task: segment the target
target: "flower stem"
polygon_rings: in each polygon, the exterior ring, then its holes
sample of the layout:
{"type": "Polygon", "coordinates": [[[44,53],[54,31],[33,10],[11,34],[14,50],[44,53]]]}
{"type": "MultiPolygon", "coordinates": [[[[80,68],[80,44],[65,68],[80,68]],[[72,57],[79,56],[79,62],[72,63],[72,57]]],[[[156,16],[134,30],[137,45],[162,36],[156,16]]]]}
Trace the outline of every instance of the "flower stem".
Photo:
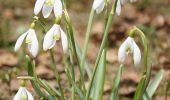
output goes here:
{"type": "MultiPolygon", "coordinates": [[[[69,50],[70,59],[71,67],[71,73],[72,77],[71,77],[73,81],[74,83],[75,81],[75,74],[73,62],[73,56],[70,48],[69,50]]],[[[72,100],[76,99],[75,98],[75,88],[73,84],[72,85],[72,100]]],[[[69,43],[69,47],[71,47],[71,42],[70,42],[69,43]]],[[[69,40],[70,41],[70,38],[69,40]]]]}
{"type": "Polygon", "coordinates": [[[94,15],[95,12],[92,8],[90,15],[87,28],[85,39],[85,43],[84,43],[82,56],[80,65],[83,70],[84,66],[87,50],[88,46],[88,44],[89,40],[92,26],[94,15]]]}
{"type": "Polygon", "coordinates": [[[52,49],[51,48],[50,53],[52,60],[52,66],[54,73],[55,77],[59,87],[59,92],[60,90],[62,100],[65,100],[63,90],[61,86],[61,79],[59,73],[57,72],[56,65],[53,53],[52,49]]]}
{"type": "Polygon", "coordinates": [[[112,24],[114,14],[116,9],[115,9],[117,4],[117,0],[116,0],[112,7],[111,12],[110,12],[106,27],[104,33],[104,34],[100,48],[96,61],[94,68],[94,70],[92,76],[90,80],[90,82],[86,95],[85,100],[89,100],[89,97],[92,86],[93,80],[94,82],[95,73],[96,73],[100,58],[103,50],[107,42],[107,38],[109,33],[109,30],[112,24]]]}
{"type": "Polygon", "coordinates": [[[65,19],[67,26],[68,35],[70,38],[71,43],[72,47],[71,45],[74,54],[75,56],[76,61],[77,61],[79,73],[80,75],[80,83],[81,87],[85,93],[85,87],[83,73],[81,69],[80,63],[79,60],[77,53],[75,42],[74,38],[74,34],[70,19],[70,18],[66,9],[65,7],[64,10],[65,14],[63,15],[65,15],[65,19]]]}
{"type": "Polygon", "coordinates": [[[144,67],[143,76],[146,76],[146,79],[144,81],[145,83],[141,91],[143,91],[140,93],[142,93],[140,97],[139,98],[143,97],[142,96],[143,93],[144,95],[144,91],[145,92],[150,80],[151,69],[150,71],[151,67],[148,66],[148,43],[145,35],[140,29],[135,26],[131,31],[129,35],[133,37],[134,37],[135,32],[138,32],[141,40],[142,40],[142,42],[144,49],[144,67]]]}

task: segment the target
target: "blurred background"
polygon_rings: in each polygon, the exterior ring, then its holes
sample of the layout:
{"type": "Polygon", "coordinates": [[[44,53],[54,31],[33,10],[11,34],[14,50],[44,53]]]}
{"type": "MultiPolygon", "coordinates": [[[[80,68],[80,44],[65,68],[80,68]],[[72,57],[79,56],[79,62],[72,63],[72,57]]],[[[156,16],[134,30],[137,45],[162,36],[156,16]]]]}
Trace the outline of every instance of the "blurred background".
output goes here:
{"type": "MultiPolygon", "coordinates": [[[[122,8],[123,10],[120,16],[116,16],[109,34],[109,47],[107,53],[107,72],[104,90],[104,95],[103,100],[108,100],[108,96],[110,92],[114,77],[116,71],[119,65],[117,58],[117,53],[118,49],[122,42],[126,39],[128,30],[132,28],[135,25],[139,27],[145,32],[149,41],[149,51],[150,59],[152,66],[152,76],[154,76],[160,69],[164,69],[165,71],[164,77],[153,99],[154,100],[163,100],[166,98],[170,98],[170,83],[168,82],[170,79],[170,0],[138,0],[140,1],[132,4],[128,4],[122,8]]],[[[19,88],[17,76],[27,75],[25,63],[25,58],[24,47],[19,52],[15,53],[13,49],[17,38],[24,32],[28,29],[33,19],[33,11],[35,0],[0,0],[0,66],[0,100],[11,100],[13,96],[19,88]]],[[[93,0],[68,0],[68,10],[76,33],[75,36],[76,42],[82,47],[84,41],[85,33],[89,15],[93,0]]],[[[124,70],[119,91],[119,100],[131,100],[134,94],[137,84],[141,77],[142,71],[142,64],[137,67],[133,66],[132,56],[127,58],[124,70]]],[[[42,41],[44,35],[40,27],[36,27],[36,30],[38,37],[40,45],[40,51],[38,56],[36,59],[37,64],[36,65],[37,75],[43,79],[47,80],[50,85],[57,88],[54,80],[54,76],[50,66],[51,61],[49,53],[42,51],[42,41]]],[[[92,30],[87,57],[88,60],[91,66],[93,66],[95,62],[102,38],[102,34],[104,25],[104,14],[95,15],[95,19],[92,30]]],[[[63,55],[60,42],[55,46],[55,58],[57,63],[57,67],[60,74],[62,78],[62,82],[63,86],[68,87],[67,80],[64,69],[62,57],[63,55]]],[[[54,16],[55,15],[51,14],[49,19],[43,19],[49,29],[52,26],[54,21],[54,16]]],[[[28,81],[26,86],[33,94],[37,99],[37,96],[28,81]]],[[[77,79],[78,77],[78,70],[75,66],[75,73],[77,79]]],[[[62,28],[65,29],[64,23],[62,28]]],[[[39,14],[38,16],[40,17],[43,15],[39,14]]],[[[142,47],[139,43],[139,45],[142,50],[142,47]]]]}

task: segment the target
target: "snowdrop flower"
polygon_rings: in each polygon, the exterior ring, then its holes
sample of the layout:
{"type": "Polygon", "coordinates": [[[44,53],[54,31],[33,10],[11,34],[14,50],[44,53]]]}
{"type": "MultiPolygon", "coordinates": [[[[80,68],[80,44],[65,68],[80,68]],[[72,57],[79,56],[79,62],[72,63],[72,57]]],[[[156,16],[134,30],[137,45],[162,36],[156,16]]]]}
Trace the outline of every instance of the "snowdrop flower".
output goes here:
{"type": "Polygon", "coordinates": [[[45,51],[54,47],[56,43],[56,41],[60,39],[61,36],[61,40],[64,53],[66,53],[68,49],[68,43],[66,34],[64,32],[58,24],[54,24],[51,29],[47,32],[44,38],[43,44],[43,48],[45,51]]]}
{"type": "Polygon", "coordinates": [[[93,8],[96,12],[98,14],[103,11],[105,4],[104,0],[94,0],[93,7],[93,8]]]}
{"type": "Polygon", "coordinates": [[[117,0],[116,10],[116,14],[119,16],[121,12],[121,5],[123,5],[129,2],[134,2],[138,0],[117,0]]]}
{"type": "Polygon", "coordinates": [[[40,13],[38,12],[40,12],[42,8],[42,13],[44,17],[45,18],[49,17],[50,13],[51,15],[52,10],[54,10],[54,13],[56,17],[59,16],[63,15],[62,14],[62,5],[61,0],[37,0],[35,4],[34,10],[34,14],[36,15],[40,13]]]}
{"type": "Polygon", "coordinates": [[[33,28],[35,25],[35,23],[32,23],[31,26],[31,28],[20,36],[17,40],[15,46],[14,51],[18,51],[22,44],[23,44],[23,43],[25,39],[25,42],[27,45],[29,51],[32,56],[35,57],[37,56],[39,47],[38,42],[35,31],[33,28]]]}
{"type": "Polygon", "coordinates": [[[33,96],[32,95],[25,87],[25,83],[23,81],[19,84],[21,85],[18,91],[14,97],[13,100],[34,100],[33,96]]]}
{"type": "Polygon", "coordinates": [[[126,57],[129,52],[132,53],[133,53],[134,64],[137,65],[140,63],[141,59],[141,53],[139,48],[136,43],[135,44],[134,38],[130,37],[128,37],[120,47],[118,51],[118,59],[120,63],[123,63],[124,62],[126,57]]]}

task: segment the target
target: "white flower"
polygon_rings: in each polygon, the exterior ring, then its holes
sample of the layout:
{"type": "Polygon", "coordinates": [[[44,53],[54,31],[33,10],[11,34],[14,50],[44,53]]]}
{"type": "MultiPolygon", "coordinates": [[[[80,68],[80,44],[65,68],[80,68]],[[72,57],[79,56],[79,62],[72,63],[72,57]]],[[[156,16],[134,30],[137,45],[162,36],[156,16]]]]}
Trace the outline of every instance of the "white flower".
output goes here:
{"type": "Polygon", "coordinates": [[[56,43],[56,40],[59,40],[61,36],[61,40],[64,53],[66,53],[68,49],[68,43],[66,34],[64,32],[59,25],[55,24],[54,24],[51,29],[47,32],[44,38],[43,44],[43,48],[45,51],[54,47],[56,43]]]}
{"type": "Polygon", "coordinates": [[[20,87],[18,91],[14,97],[13,100],[34,100],[34,99],[31,93],[24,87],[20,87]]]}
{"type": "Polygon", "coordinates": [[[62,5],[61,0],[37,0],[35,4],[34,10],[34,14],[37,15],[41,10],[42,8],[42,13],[44,17],[45,18],[49,17],[50,13],[51,15],[52,10],[54,10],[54,13],[56,17],[59,16],[63,15],[62,14],[62,5]]]}
{"type": "Polygon", "coordinates": [[[118,53],[118,59],[120,63],[123,63],[125,61],[126,57],[129,52],[133,53],[134,64],[137,65],[140,63],[141,59],[141,53],[139,48],[132,37],[128,37],[120,47],[118,53]]]}
{"type": "Polygon", "coordinates": [[[121,12],[121,5],[123,5],[129,2],[134,2],[138,0],[117,0],[116,10],[116,14],[119,16],[121,12]]]}
{"type": "Polygon", "coordinates": [[[93,7],[93,8],[96,12],[98,14],[103,11],[105,4],[104,0],[94,0],[93,7]]]}
{"type": "Polygon", "coordinates": [[[32,56],[35,57],[37,56],[39,47],[38,46],[38,42],[35,31],[35,30],[31,28],[26,32],[24,33],[17,39],[14,50],[17,51],[21,46],[24,40],[25,40],[25,41],[28,45],[28,49],[32,56]]]}

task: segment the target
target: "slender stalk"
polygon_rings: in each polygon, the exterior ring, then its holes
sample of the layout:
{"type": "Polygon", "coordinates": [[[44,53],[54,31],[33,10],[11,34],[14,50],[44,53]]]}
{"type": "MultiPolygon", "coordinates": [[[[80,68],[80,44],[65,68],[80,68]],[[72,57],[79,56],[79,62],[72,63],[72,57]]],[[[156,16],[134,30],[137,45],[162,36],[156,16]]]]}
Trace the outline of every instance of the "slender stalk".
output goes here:
{"type": "Polygon", "coordinates": [[[96,73],[100,58],[103,50],[107,42],[107,38],[109,33],[109,30],[112,24],[114,14],[116,9],[115,9],[117,4],[117,0],[116,0],[112,7],[111,12],[110,12],[106,27],[104,33],[104,34],[101,45],[97,58],[94,68],[93,74],[92,75],[92,79],[91,77],[89,87],[86,94],[85,100],[89,100],[89,97],[92,86],[93,80],[94,82],[95,73],[96,73]]]}
{"type": "Polygon", "coordinates": [[[39,80],[36,74],[35,61],[36,60],[32,59],[32,63],[33,71],[33,75],[35,82],[36,82],[42,87],[51,95],[55,98],[58,98],[55,96],[55,92],[51,89],[49,89],[51,88],[45,85],[45,84],[40,81],[40,78],[39,80]]]}
{"type": "Polygon", "coordinates": [[[64,9],[65,14],[65,18],[67,26],[68,34],[70,38],[72,46],[71,45],[74,54],[75,56],[75,58],[77,62],[80,76],[80,80],[81,88],[83,88],[84,93],[85,91],[85,87],[83,73],[81,69],[80,63],[79,60],[77,53],[75,42],[74,37],[74,35],[73,32],[74,34],[73,29],[71,24],[70,17],[68,15],[68,13],[66,9],[64,9]]]}
{"type": "Polygon", "coordinates": [[[90,15],[87,28],[85,39],[85,43],[84,43],[82,56],[80,65],[83,70],[84,66],[87,50],[88,46],[88,44],[89,40],[92,27],[93,20],[95,11],[92,9],[90,15]]]}
{"type": "Polygon", "coordinates": [[[35,79],[36,81],[38,79],[36,74],[35,61],[36,60],[32,59],[33,71],[33,76],[35,79]]]}
{"type": "Polygon", "coordinates": [[[52,49],[51,48],[50,53],[52,60],[52,66],[56,80],[56,83],[57,81],[59,88],[59,92],[60,90],[62,100],[65,100],[63,90],[61,86],[61,79],[59,73],[57,72],[56,65],[53,53],[52,49]]]}
{"type": "Polygon", "coordinates": [[[143,75],[146,75],[146,78],[144,87],[142,92],[143,94],[146,90],[150,80],[151,71],[151,67],[148,66],[148,45],[147,40],[144,34],[141,30],[136,27],[135,28],[136,30],[139,34],[142,41],[142,43],[144,47],[144,70],[143,75]]]}
{"type": "MultiPolygon", "coordinates": [[[[69,48],[69,55],[70,55],[70,64],[69,65],[67,59],[65,58],[65,62],[67,64],[67,66],[69,66],[67,67],[68,68],[68,72],[67,73],[68,73],[68,78],[72,86],[72,100],[75,100],[75,87],[74,87],[74,84],[71,83],[75,82],[74,65],[73,65],[73,58],[72,58],[73,56],[72,56],[71,48],[69,48]],[[70,67],[70,66],[72,66],[70,67]],[[70,69],[70,68],[72,68],[70,69]],[[72,73],[70,74],[70,73],[72,73]],[[72,81],[74,81],[72,82],[72,81]],[[69,68],[68,67],[69,67],[69,68]]],[[[68,40],[69,42],[68,43],[69,43],[69,47],[71,47],[70,39],[68,38],[68,40]]]]}
{"type": "Polygon", "coordinates": [[[130,31],[129,35],[133,37],[134,37],[136,31],[138,33],[140,38],[141,38],[144,49],[144,67],[143,76],[146,76],[146,79],[144,80],[145,84],[144,83],[143,87],[141,91],[143,91],[140,93],[142,93],[139,98],[140,100],[141,98],[144,93],[145,92],[150,80],[151,70],[150,71],[151,67],[148,66],[148,45],[147,40],[144,33],[138,28],[136,26],[130,31]]]}
{"type": "MultiPolygon", "coordinates": [[[[74,71],[73,58],[72,59],[73,56],[70,48],[69,50],[70,59],[71,65],[71,69],[72,79],[74,83],[75,81],[75,73],[74,75],[75,72],[74,71]]],[[[75,88],[73,84],[72,85],[72,100],[75,100],[75,88]]],[[[69,42],[70,43],[70,47],[71,47],[71,43],[69,42]]],[[[70,42],[70,39],[69,40],[70,42]]]]}

